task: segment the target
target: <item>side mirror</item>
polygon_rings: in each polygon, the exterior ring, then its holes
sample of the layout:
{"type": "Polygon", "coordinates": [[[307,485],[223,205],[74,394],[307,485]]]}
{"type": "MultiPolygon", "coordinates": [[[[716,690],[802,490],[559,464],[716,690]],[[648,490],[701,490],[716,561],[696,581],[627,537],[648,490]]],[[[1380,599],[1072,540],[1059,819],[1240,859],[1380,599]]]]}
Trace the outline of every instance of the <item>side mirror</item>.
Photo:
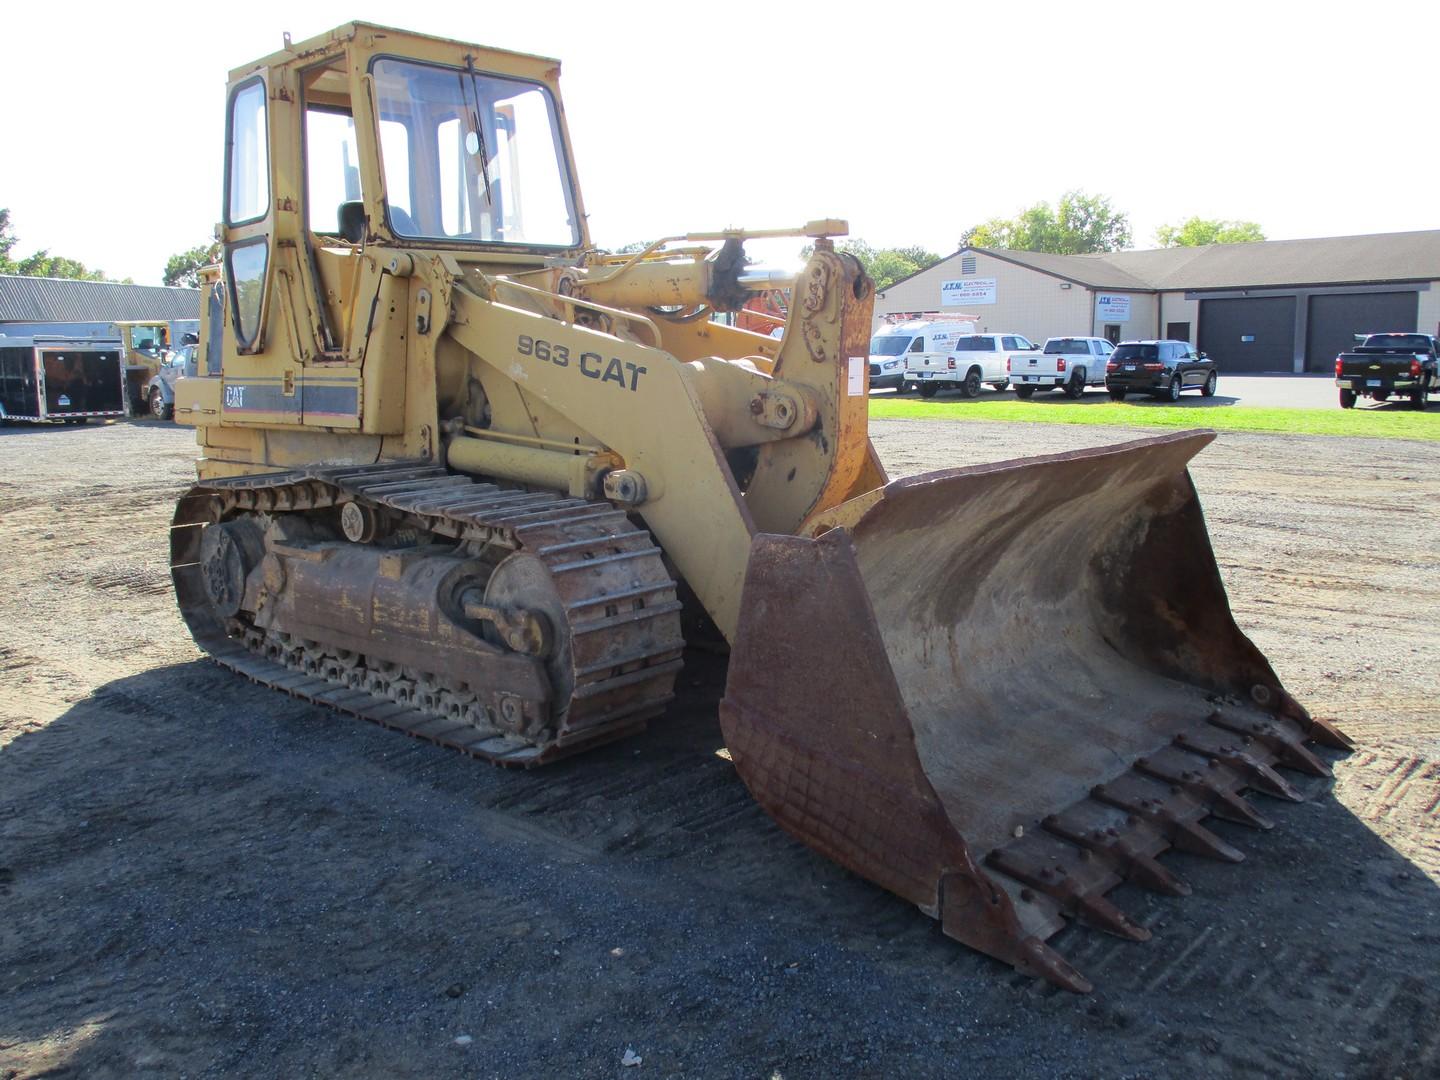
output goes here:
{"type": "Polygon", "coordinates": [[[1198,359],[1205,360],[1209,359],[1208,354],[1204,352],[1198,352],[1198,359]]]}

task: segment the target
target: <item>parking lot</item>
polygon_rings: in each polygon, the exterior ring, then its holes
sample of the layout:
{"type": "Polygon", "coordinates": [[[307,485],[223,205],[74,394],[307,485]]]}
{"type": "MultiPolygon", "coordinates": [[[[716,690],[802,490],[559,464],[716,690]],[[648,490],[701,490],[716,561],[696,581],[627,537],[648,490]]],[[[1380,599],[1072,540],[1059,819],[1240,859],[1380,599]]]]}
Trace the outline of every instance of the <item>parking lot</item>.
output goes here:
{"type": "MultiPolygon", "coordinates": [[[[1176,406],[1192,408],[1215,408],[1237,406],[1276,408],[1313,408],[1338,409],[1337,391],[1332,376],[1320,374],[1292,375],[1229,375],[1221,373],[1217,392],[1212,398],[1204,398],[1194,392],[1185,392],[1176,406]]],[[[1398,400],[1384,403],[1362,400],[1356,408],[1409,409],[1409,404],[1398,400]]],[[[1109,400],[1102,387],[1090,387],[1079,401],[1100,404],[1109,400]]],[[[1013,391],[996,392],[987,386],[977,400],[1017,400],[1013,391]]],[[[1032,397],[1032,403],[1059,402],[1074,403],[1058,391],[1032,397]]],[[[896,395],[895,390],[875,390],[873,396],[896,395]]],[[[934,400],[959,399],[957,394],[949,392],[934,400]]],[[[914,392],[905,397],[919,397],[914,392]]]]}

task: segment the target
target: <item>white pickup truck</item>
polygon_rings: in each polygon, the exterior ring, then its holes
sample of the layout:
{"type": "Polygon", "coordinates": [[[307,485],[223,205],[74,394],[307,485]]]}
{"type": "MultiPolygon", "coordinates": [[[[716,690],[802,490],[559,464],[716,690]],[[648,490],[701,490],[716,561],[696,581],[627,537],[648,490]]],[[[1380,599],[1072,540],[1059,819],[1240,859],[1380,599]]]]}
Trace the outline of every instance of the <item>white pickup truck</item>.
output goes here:
{"type": "Polygon", "coordinates": [[[1010,357],[1009,377],[1018,398],[1028,399],[1038,390],[1046,391],[1062,387],[1067,397],[1079,399],[1088,385],[1105,386],[1106,366],[1114,347],[1107,339],[1095,337],[1055,337],[1047,339],[1041,353],[1010,357]]]}
{"type": "Polygon", "coordinates": [[[984,383],[990,384],[997,390],[1005,390],[1009,384],[1007,361],[1034,353],[1038,354],[1037,347],[1022,335],[981,333],[960,335],[955,338],[952,350],[946,354],[908,357],[906,379],[915,383],[923,397],[933,397],[942,389],[956,389],[965,397],[975,397],[984,383]]]}

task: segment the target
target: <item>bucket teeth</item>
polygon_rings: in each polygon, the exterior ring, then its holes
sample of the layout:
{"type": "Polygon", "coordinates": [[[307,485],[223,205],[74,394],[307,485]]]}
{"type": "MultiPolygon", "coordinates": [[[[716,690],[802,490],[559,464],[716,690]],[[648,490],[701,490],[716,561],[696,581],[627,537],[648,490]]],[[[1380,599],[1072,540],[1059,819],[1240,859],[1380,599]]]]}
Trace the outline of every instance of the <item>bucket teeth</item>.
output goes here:
{"type": "Polygon", "coordinates": [[[1307,739],[1329,748],[1345,752],[1353,750],[1356,744],[1330,720],[1314,717],[1287,692],[1282,689],[1278,690],[1279,696],[1278,715],[1297,723],[1307,739]]]}
{"type": "Polygon", "coordinates": [[[1353,750],[1356,744],[1330,721],[1322,718],[1311,718],[1306,731],[1306,736],[1317,743],[1333,749],[1347,752],[1353,750]]]}
{"type": "Polygon", "coordinates": [[[1173,745],[1209,759],[1217,766],[1224,766],[1235,770],[1243,776],[1246,786],[1274,797],[1294,802],[1304,802],[1304,797],[1268,764],[1246,752],[1237,738],[1216,730],[1176,734],[1173,745]]]}
{"type": "Polygon", "coordinates": [[[1207,804],[1211,814],[1222,819],[1264,830],[1272,829],[1274,823],[1259,813],[1238,791],[1246,786],[1243,778],[1237,770],[1186,753],[1175,747],[1168,747],[1149,757],[1138,759],[1134,768],[1141,773],[1166,783],[1178,786],[1207,804]]]}
{"type": "MultiPolygon", "coordinates": [[[[1124,776],[1109,784],[1096,786],[1091,793],[1093,798],[1126,811],[1160,828],[1175,847],[1195,854],[1235,863],[1243,861],[1243,853],[1197,823],[1193,800],[1178,793],[1175,799],[1164,801],[1126,790],[1129,777],[1124,776]],[[1191,803],[1190,812],[1181,813],[1174,804],[1181,801],[1191,803]]],[[[1201,817],[1209,811],[1202,808],[1201,817]]]]}
{"type": "Polygon", "coordinates": [[[1149,940],[1150,932],[1105,898],[1104,893],[1119,881],[1119,875],[1096,860],[1080,858],[1084,853],[1057,838],[1040,832],[990,853],[986,861],[990,867],[1055,900],[1064,913],[1098,929],[1132,941],[1149,940]]]}
{"type": "Polygon", "coordinates": [[[1039,939],[1032,937],[1023,942],[1011,960],[1012,965],[1016,970],[1035,977],[1043,978],[1052,984],[1075,993],[1090,993],[1094,985],[1063,958],[1061,954],[1039,939]]]}
{"type": "Polygon", "coordinates": [[[1096,894],[1082,894],[1076,896],[1074,901],[1078,910],[1078,916],[1082,922],[1128,940],[1140,942],[1149,940],[1152,935],[1149,929],[1137,924],[1123,911],[1103,896],[1096,894]]]}
{"type": "Polygon", "coordinates": [[[1129,879],[1153,891],[1175,896],[1189,896],[1192,890],[1188,883],[1173,873],[1152,857],[1132,851],[1122,838],[1109,848],[1119,859],[1124,861],[1129,879]]]}
{"type": "Polygon", "coordinates": [[[1218,711],[1209,716],[1208,722],[1221,729],[1231,732],[1260,745],[1274,754],[1280,763],[1313,776],[1328,778],[1333,775],[1330,767],[1303,745],[1304,737],[1286,726],[1266,720],[1238,721],[1218,711]]]}
{"type": "MultiPolygon", "coordinates": [[[[1112,825],[1085,829],[1076,819],[1075,807],[1061,815],[1052,815],[1042,821],[1042,828],[1108,862],[1121,877],[1152,891],[1174,896],[1185,896],[1191,894],[1191,887],[1182,879],[1167,869],[1153,857],[1153,853],[1169,846],[1155,831],[1142,823],[1127,827],[1121,819],[1119,827],[1112,825]],[[1151,851],[1141,850],[1141,844],[1134,836],[1142,830],[1152,841],[1145,844],[1151,851]]],[[[1106,808],[1092,802],[1085,804],[1103,812],[1106,808]]]]}

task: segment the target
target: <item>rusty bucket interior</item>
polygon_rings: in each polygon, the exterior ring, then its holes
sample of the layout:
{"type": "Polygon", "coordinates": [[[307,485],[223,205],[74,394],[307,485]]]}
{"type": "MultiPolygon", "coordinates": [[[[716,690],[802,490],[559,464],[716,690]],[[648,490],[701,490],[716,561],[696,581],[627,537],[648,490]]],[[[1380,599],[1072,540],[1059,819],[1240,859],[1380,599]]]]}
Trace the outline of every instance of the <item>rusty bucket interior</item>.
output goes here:
{"type": "Polygon", "coordinates": [[[1136,941],[1150,936],[1104,895],[1124,880],[1179,895],[1189,887],[1155,858],[1171,846],[1229,861],[1243,856],[1200,822],[1211,815],[1266,829],[1271,823],[1242,796],[1249,789],[1287,800],[1301,797],[1279,768],[1328,777],[1330,769],[1306,744],[1350,745],[1332,725],[1313,719],[1284,691],[1270,665],[1233,620],[1187,463],[1214,435],[1195,431],[1085,451],[930,473],[899,480],[861,498],[847,524],[812,538],[761,535],[755,540],[721,714],[732,757],[749,789],[782,826],[808,844],[941,919],[945,933],[1024,970],[1078,991],[1091,984],[1044,942],[1071,918],[1136,941]]]}

